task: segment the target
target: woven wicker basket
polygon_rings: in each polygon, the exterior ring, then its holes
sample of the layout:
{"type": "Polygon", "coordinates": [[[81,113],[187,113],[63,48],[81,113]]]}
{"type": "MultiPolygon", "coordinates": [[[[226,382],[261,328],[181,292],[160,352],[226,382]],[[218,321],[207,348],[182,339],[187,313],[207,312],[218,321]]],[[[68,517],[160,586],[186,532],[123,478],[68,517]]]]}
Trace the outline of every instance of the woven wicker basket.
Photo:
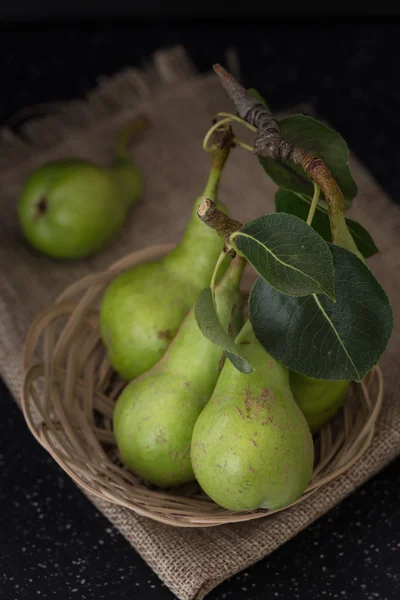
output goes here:
{"type": "MultiPolygon", "coordinates": [[[[91,494],[160,522],[182,527],[204,527],[267,517],[277,511],[259,510],[235,514],[218,506],[205,496],[195,483],[168,491],[149,486],[122,465],[116,448],[112,428],[113,405],[125,383],[117,376],[111,367],[99,335],[98,316],[99,301],[106,286],[115,275],[125,269],[154,258],[158,258],[170,250],[172,246],[156,246],[128,255],[105,271],[85,277],[67,288],[52,305],[37,317],[27,336],[24,352],[24,382],[22,394],[22,405],[25,418],[33,435],[75,482],[91,494]]],[[[375,367],[364,381],[354,386],[340,414],[333,424],[326,426],[315,438],[315,466],[311,485],[295,504],[302,501],[351,467],[367,450],[373,437],[375,423],[382,405],[383,383],[379,367],[375,367]]]]}

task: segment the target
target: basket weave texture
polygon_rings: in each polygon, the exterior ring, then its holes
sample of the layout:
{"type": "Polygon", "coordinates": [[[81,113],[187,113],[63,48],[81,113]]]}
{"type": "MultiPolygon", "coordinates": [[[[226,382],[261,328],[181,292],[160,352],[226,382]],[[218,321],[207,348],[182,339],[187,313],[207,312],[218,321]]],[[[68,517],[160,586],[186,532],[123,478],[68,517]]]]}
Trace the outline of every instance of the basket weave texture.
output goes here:
{"type": "MultiPolygon", "coordinates": [[[[26,339],[24,355],[24,382],[21,402],[25,418],[33,435],[75,482],[92,495],[160,522],[179,527],[207,527],[267,517],[277,511],[261,510],[236,513],[221,508],[205,495],[196,483],[169,490],[161,490],[148,485],[124,467],[118,454],[112,430],[113,406],[125,383],[114,372],[108,360],[106,350],[100,338],[98,319],[99,302],[106,286],[119,272],[146,261],[160,257],[171,249],[170,245],[152,247],[130,254],[104,271],[84,277],[68,287],[57,300],[36,318],[26,339]]],[[[315,436],[315,463],[312,481],[303,495],[294,504],[301,502],[354,465],[367,450],[373,438],[375,424],[383,402],[383,382],[380,367],[375,367],[366,379],[354,387],[338,417],[315,436]]]]}

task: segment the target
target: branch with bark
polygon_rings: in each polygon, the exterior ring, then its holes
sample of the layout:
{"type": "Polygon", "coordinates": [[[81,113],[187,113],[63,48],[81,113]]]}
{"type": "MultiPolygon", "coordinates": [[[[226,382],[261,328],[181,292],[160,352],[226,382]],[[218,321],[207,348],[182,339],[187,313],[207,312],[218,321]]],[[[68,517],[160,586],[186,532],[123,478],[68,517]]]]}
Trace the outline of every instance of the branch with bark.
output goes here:
{"type": "Polygon", "coordinates": [[[218,64],[213,67],[223,86],[234,103],[239,116],[247,122],[257,128],[258,134],[255,141],[254,150],[255,154],[267,158],[290,161],[302,168],[309,178],[320,186],[327,202],[333,243],[348,249],[360,256],[359,252],[349,231],[345,220],[344,203],[343,195],[336,181],[324,161],[312,153],[288,142],[282,138],[278,122],[271,111],[250,94],[236,79],[221,66],[218,64]]]}
{"type": "Polygon", "coordinates": [[[231,218],[218,208],[215,202],[209,199],[204,197],[197,210],[197,213],[200,219],[207,225],[216,231],[225,241],[225,251],[234,254],[234,252],[230,245],[230,236],[235,232],[240,230],[243,224],[231,218]]]}

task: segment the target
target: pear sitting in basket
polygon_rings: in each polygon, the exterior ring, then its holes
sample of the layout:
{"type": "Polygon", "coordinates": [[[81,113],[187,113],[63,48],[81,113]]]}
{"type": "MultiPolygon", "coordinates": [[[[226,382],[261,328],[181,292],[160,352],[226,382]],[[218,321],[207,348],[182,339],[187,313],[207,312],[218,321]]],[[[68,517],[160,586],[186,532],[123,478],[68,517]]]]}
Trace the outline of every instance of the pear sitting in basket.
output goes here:
{"type": "MultiPolygon", "coordinates": [[[[223,351],[204,337],[198,326],[192,309],[186,318],[165,355],[152,369],[130,383],[118,398],[114,413],[114,435],[122,458],[126,465],[146,480],[161,487],[170,487],[193,480],[194,476],[190,458],[190,445],[193,427],[199,415],[211,396],[223,362],[223,351]]],[[[244,259],[235,257],[215,291],[215,300],[222,325],[235,336],[239,330],[242,322],[243,299],[239,286],[245,263],[244,259]]]]}
{"type": "Polygon", "coordinates": [[[350,381],[332,381],[315,379],[302,374],[290,371],[290,386],[294,397],[297,403],[304,415],[312,432],[316,432],[333,419],[337,414],[343,405],[349,389],[350,381]]]}
{"type": "MultiPolygon", "coordinates": [[[[113,280],[106,290],[102,300],[100,312],[100,326],[102,339],[106,346],[111,363],[120,376],[129,381],[147,371],[157,363],[167,349],[201,289],[209,284],[216,260],[223,248],[223,241],[216,232],[204,225],[197,217],[197,199],[181,242],[163,258],[139,265],[121,274],[113,280]]],[[[213,151],[211,169],[204,193],[216,200],[218,191],[219,180],[230,149],[231,141],[228,137],[226,145],[213,151]]]]}
{"type": "Polygon", "coordinates": [[[272,358],[256,339],[248,320],[236,339],[236,343],[255,369],[252,374],[245,374],[236,369],[231,362],[226,361],[210,401],[202,412],[194,428],[191,447],[191,458],[196,478],[203,489],[218,505],[233,511],[243,511],[261,508],[276,509],[284,507],[297,499],[305,490],[311,479],[314,455],[312,437],[307,423],[290,390],[288,369],[272,358]]]}

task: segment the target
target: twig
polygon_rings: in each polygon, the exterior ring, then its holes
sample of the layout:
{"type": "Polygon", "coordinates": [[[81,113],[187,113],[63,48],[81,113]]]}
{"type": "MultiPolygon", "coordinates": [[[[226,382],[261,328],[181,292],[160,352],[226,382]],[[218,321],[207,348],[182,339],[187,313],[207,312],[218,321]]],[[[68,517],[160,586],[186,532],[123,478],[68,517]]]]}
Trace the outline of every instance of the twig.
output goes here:
{"type": "Polygon", "coordinates": [[[233,254],[234,252],[230,245],[230,235],[242,228],[242,223],[231,218],[222,211],[218,209],[216,203],[209,199],[204,197],[200,205],[198,206],[197,213],[200,219],[207,225],[215,230],[225,241],[225,251],[233,254]]]}
{"type": "Polygon", "coordinates": [[[238,115],[252,125],[257,128],[258,132],[254,147],[254,151],[257,155],[275,160],[285,160],[290,161],[302,168],[312,181],[319,185],[325,196],[327,202],[333,242],[361,256],[349,231],[345,220],[343,195],[336,181],[324,161],[312,153],[294,145],[283,139],[280,133],[279,125],[272,112],[255,98],[231,75],[221,65],[217,64],[214,69],[220,79],[221,83],[236,106],[238,115]]]}

